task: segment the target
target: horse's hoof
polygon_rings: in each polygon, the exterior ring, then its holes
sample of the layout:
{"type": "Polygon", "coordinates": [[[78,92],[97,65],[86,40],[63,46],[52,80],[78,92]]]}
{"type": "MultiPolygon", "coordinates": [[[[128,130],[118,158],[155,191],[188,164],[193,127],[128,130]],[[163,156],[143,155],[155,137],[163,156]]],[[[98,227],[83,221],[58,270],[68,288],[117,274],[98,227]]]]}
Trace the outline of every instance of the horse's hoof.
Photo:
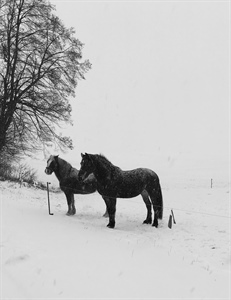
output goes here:
{"type": "Polygon", "coordinates": [[[76,213],[71,212],[67,212],[66,215],[68,216],[72,216],[76,213]]]}
{"type": "Polygon", "coordinates": [[[154,221],[152,225],[154,227],[158,228],[158,221],[154,221]]]}
{"type": "Polygon", "coordinates": [[[151,224],[153,222],[150,220],[145,220],[144,219],[143,224],[151,224]]]}
{"type": "Polygon", "coordinates": [[[106,211],[103,216],[104,217],[106,218],[109,217],[108,213],[106,211]]]}
{"type": "Polygon", "coordinates": [[[115,226],[115,224],[111,223],[113,224],[109,223],[107,226],[108,228],[112,228],[112,230],[115,226]]]}

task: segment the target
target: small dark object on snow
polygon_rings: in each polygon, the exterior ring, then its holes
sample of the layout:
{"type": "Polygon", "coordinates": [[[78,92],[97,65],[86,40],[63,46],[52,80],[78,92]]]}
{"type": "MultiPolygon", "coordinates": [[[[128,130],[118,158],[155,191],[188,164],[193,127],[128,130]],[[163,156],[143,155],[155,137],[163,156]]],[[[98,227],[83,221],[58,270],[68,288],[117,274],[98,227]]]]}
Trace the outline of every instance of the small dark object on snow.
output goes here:
{"type": "Polygon", "coordinates": [[[172,215],[169,215],[168,227],[171,229],[172,227],[172,215]]]}

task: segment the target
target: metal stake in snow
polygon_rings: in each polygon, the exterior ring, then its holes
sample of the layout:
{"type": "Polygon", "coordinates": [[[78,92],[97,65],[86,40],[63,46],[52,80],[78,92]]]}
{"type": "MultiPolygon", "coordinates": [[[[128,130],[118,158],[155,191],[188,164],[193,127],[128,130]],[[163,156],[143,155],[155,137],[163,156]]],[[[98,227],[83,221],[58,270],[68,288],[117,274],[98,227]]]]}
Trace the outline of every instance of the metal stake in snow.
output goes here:
{"type": "Polygon", "coordinates": [[[172,209],[171,211],[172,216],[173,220],[173,223],[176,224],[175,217],[172,209]]]}
{"type": "Polygon", "coordinates": [[[49,186],[50,182],[47,182],[47,189],[48,203],[48,207],[49,215],[53,215],[53,213],[51,213],[50,208],[50,204],[49,191],[49,186]]]}

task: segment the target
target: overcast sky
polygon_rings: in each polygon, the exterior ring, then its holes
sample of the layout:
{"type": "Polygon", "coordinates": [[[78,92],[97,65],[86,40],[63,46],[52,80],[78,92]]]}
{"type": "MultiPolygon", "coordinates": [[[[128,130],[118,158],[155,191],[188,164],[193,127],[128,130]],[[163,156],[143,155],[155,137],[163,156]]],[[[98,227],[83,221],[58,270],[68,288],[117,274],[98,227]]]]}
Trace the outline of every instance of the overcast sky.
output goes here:
{"type": "Polygon", "coordinates": [[[54,0],[50,2],[56,5],[56,13],[64,22],[66,26],[75,28],[77,38],[84,43],[83,57],[92,63],[92,69],[86,75],[86,81],[80,81],[76,91],[76,98],[70,100],[73,110],[72,117],[75,125],[67,130],[74,141],[75,148],[70,155],[80,156],[80,152],[103,153],[110,159],[123,156],[127,159],[135,157],[158,157],[159,155],[178,158],[185,155],[196,158],[218,157],[228,159],[229,136],[229,67],[230,63],[229,26],[229,1],[100,1],[62,1],[54,0]]]}

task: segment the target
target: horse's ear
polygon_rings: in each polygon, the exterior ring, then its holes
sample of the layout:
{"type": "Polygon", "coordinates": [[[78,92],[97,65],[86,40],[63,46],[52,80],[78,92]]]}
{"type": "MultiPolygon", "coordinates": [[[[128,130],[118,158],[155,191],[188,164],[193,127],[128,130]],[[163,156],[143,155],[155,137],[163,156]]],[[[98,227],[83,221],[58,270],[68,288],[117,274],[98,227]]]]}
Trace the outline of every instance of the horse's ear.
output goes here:
{"type": "Polygon", "coordinates": [[[81,157],[84,158],[84,154],[82,153],[81,152],[81,157]]]}
{"type": "Polygon", "coordinates": [[[59,156],[60,155],[57,155],[53,157],[56,159],[57,160],[59,156]]]}

